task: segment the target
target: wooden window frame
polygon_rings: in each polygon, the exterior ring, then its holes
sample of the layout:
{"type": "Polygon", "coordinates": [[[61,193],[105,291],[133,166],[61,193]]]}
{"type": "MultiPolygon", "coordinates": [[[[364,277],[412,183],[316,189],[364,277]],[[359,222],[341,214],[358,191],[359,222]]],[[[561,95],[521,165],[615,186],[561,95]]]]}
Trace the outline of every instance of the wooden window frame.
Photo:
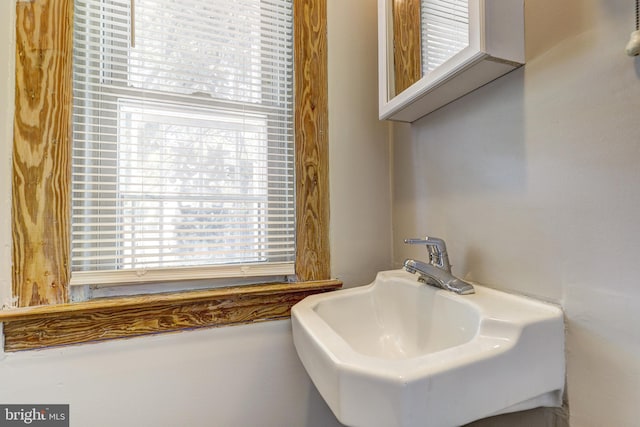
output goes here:
{"type": "Polygon", "coordinates": [[[100,299],[75,303],[69,302],[70,254],[70,182],[72,91],[72,46],[73,0],[32,0],[16,3],[16,84],[13,152],[12,205],[12,291],[18,307],[0,311],[0,320],[3,324],[5,352],[143,335],[154,333],[288,318],[292,304],[311,294],[341,288],[340,281],[330,279],[329,226],[328,139],[326,0],[294,0],[295,115],[296,233],[296,283],[267,284],[194,291],[100,299]]]}

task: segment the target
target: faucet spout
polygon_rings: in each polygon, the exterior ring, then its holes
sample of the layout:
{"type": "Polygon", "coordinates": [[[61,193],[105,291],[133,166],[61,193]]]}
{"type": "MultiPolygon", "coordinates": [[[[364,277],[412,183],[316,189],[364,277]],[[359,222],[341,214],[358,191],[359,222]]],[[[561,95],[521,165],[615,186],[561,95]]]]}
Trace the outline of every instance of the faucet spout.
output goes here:
{"type": "Polygon", "coordinates": [[[428,236],[424,238],[417,238],[405,239],[403,243],[415,245],[417,244],[426,246],[429,258],[429,263],[446,271],[451,272],[451,268],[447,253],[446,244],[443,239],[428,236]]]}
{"type": "Polygon", "coordinates": [[[472,285],[464,281],[457,278],[447,271],[430,264],[420,261],[411,259],[407,259],[404,263],[405,270],[413,274],[419,274],[418,280],[426,284],[438,287],[462,295],[473,294],[475,291],[472,285]]]}

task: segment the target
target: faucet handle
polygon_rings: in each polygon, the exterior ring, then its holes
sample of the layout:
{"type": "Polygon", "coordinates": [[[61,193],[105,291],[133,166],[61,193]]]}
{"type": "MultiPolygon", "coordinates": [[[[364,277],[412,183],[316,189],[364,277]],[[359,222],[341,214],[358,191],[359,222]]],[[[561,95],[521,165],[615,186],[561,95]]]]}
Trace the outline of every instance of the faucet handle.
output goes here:
{"type": "Polygon", "coordinates": [[[448,272],[451,272],[451,268],[448,258],[445,240],[435,237],[430,237],[428,236],[424,238],[411,238],[403,240],[405,244],[425,244],[429,255],[429,263],[448,272]]]}

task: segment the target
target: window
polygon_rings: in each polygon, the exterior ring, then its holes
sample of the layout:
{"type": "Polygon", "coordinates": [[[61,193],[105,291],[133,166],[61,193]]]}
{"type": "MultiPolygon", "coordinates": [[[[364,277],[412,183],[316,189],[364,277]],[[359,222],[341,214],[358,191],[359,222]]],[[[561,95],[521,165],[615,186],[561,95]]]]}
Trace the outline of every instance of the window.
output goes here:
{"type": "MultiPolygon", "coordinates": [[[[70,139],[72,116],[72,20],[74,0],[34,0],[16,3],[16,89],[13,151],[12,222],[12,256],[13,294],[17,308],[0,310],[5,352],[137,336],[152,333],[281,319],[288,318],[290,306],[306,296],[339,288],[342,283],[330,279],[328,243],[328,188],[326,36],[326,0],[297,0],[293,2],[294,26],[294,66],[295,200],[295,270],[297,281],[147,295],[105,298],[69,303],[71,181],[70,166],[72,151],[70,139]]],[[[182,107],[186,115],[197,118],[195,127],[206,127],[213,123],[238,117],[229,109],[203,114],[201,108],[214,103],[207,99],[204,106],[197,102],[182,107]]],[[[166,111],[175,109],[174,98],[158,100],[152,92],[142,98],[147,116],[166,127],[172,124],[166,117],[166,111]]],[[[119,113],[103,119],[135,122],[141,100],[134,97],[122,97],[119,113]]],[[[263,124],[264,112],[256,114],[252,112],[244,132],[252,132],[263,124]]],[[[115,176],[104,176],[105,182],[114,182],[115,176]]],[[[173,114],[170,119],[179,121],[181,116],[173,114]]],[[[140,87],[129,91],[140,92],[140,87]]],[[[260,4],[273,4],[265,0],[260,4]]]]}
{"type": "Polygon", "coordinates": [[[71,256],[72,284],[96,284],[210,277],[283,276],[294,274],[295,240],[293,37],[293,9],[292,0],[76,0],[74,4],[73,71],[72,241],[71,256]]]}
{"type": "MultiPolygon", "coordinates": [[[[330,280],[328,232],[328,194],[326,0],[293,0],[294,87],[295,179],[295,282],[262,284],[188,292],[100,299],[70,304],[69,280],[71,260],[71,158],[72,88],[73,0],[35,0],[16,3],[16,67],[15,116],[12,163],[12,291],[16,308],[0,311],[6,349],[22,349],[106,339],[172,330],[286,318],[291,305],[305,296],[339,287],[340,281],[330,280]]],[[[178,97],[184,100],[185,94],[163,95],[161,100],[153,90],[141,100],[133,96],[121,97],[120,113],[102,118],[103,123],[120,119],[133,123],[142,100],[148,117],[155,117],[156,123],[170,109],[174,109],[178,97]]],[[[192,96],[183,108],[186,114],[202,119],[202,109],[214,104],[226,106],[193,126],[206,127],[213,121],[238,117],[229,108],[233,103],[192,96]]],[[[252,109],[244,132],[252,132],[272,116],[252,109]]],[[[118,133],[110,130],[100,141],[107,144],[118,133]]],[[[267,146],[268,169],[281,166],[271,162],[271,149],[267,146]]],[[[118,177],[105,175],[104,183],[114,182],[118,177]]],[[[140,87],[127,87],[128,93],[140,93],[140,87]]],[[[90,34],[95,38],[101,38],[106,29],[90,34]]],[[[269,187],[266,198],[271,204],[273,191],[269,187]]],[[[105,94],[100,102],[105,102],[111,94],[105,94]]],[[[260,6],[274,4],[264,0],[260,6]]],[[[143,277],[146,270],[137,270],[143,277]]],[[[112,54],[105,48],[103,54],[112,54]]]]}

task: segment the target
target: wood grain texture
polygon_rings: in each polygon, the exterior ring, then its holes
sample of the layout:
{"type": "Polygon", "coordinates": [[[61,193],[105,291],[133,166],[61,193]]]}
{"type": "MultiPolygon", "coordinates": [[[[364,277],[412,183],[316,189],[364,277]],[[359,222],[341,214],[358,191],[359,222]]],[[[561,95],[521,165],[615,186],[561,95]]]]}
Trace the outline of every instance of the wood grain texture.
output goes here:
{"type": "Polygon", "coordinates": [[[13,219],[13,292],[19,306],[63,303],[67,301],[69,273],[70,150],[72,40],[73,0],[34,0],[29,2],[17,2],[16,9],[16,80],[13,155],[12,215],[13,219]]]}
{"type": "Polygon", "coordinates": [[[295,93],[296,195],[297,235],[296,274],[300,281],[329,279],[330,275],[329,234],[328,125],[327,72],[326,0],[294,0],[295,80],[296,84],[295,93]]]}
{"type": "Polygon", "coordinates": [[[395,94],[399,94],[421,78],[421,55],[420,0],[393,0],[393,34],[394,58],[395,94]]]}
{"type": "Polygon", "coordinates": [[[213,290],[105,299],[79,303],[64,304],[0,311],[0,321],[4,322],[5,350],[9,352],[130,337],[200,328],[249,323],[288,318],[293,305],[305,297],[313,294],[335,290],[341,287],[340,281],[324,281],[293,284],[274,284],[226,288],[213,290]]]}

